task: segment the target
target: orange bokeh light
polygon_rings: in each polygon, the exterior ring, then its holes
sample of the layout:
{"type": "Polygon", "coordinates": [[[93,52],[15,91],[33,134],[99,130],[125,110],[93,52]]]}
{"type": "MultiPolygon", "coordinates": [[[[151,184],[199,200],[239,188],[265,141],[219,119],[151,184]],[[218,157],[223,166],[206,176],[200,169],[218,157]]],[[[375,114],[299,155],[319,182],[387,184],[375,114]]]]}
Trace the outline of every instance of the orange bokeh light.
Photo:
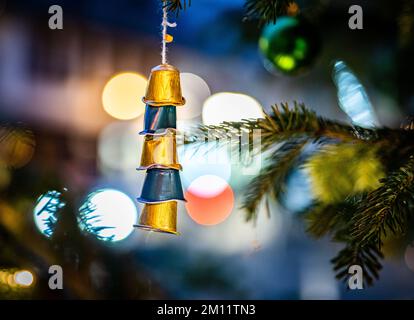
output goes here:
{"type": "Polygon", "coordinates": [[[200,192],[200,186],[195,186],[192,184],[185,193],[185,197],[187,201],[186,208],[189,215],[195,222],[201,225],[210,226],[219,224],[225,221],[230,215],[234,206],[234,193],[231,187],[226,183],[225,187],[221,189],[218,193],[204,192],[206,193],[200,192]]]}

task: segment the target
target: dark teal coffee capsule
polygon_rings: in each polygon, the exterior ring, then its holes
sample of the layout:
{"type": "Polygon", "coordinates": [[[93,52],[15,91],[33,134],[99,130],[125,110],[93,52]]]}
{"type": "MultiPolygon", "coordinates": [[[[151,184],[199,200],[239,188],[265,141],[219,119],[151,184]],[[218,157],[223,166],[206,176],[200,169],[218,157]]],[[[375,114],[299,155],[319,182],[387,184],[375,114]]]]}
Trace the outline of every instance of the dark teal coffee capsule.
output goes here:
{"type": "Polygon", "coordinates": [[[175,200],[181,201],[185,201],[184,197],[181,183],[180,174],[178,170],[170,169],[151,169],[147,171],[145,180],[141,195],[141,197],[137,198],[138,201],[144,203],[158,203],[175,200]]]}
{"type": "Polygon", "coordinates": [[[176,106],[171,106],[155,107],[148,105],[146,105],[144,120],[144,130],[140,132],[141,135],[150,134],[161,134],[165,133],[167,129],[176,129],[176,106]]]}

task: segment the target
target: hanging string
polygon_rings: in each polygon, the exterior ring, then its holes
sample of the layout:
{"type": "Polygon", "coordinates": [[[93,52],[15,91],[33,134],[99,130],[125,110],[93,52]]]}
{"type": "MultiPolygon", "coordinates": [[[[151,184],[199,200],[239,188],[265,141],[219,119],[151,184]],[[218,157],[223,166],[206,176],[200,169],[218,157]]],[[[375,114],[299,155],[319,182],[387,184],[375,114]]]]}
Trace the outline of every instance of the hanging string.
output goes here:
{"type": "Polygon", "coordinates": [[[167,62],[167,57],[166,40],[167,30],[168,14],[166,6],[164,6],[163,9],[162,31],[162,54],[161,52],[162,60],[162,64],[166,64],[167,62]]]}
{"type": "Polygon", "coordinates": [[[162,25],[162,50],[161,54],[162,60],[162,64],[166,64],[167,62],[167,31],[168,27],[174,28],[178,25],[175,23],[170,23],[168,20],[168,11],[167,6],[163,5],[163,17],[161,27],[162,25]]]}

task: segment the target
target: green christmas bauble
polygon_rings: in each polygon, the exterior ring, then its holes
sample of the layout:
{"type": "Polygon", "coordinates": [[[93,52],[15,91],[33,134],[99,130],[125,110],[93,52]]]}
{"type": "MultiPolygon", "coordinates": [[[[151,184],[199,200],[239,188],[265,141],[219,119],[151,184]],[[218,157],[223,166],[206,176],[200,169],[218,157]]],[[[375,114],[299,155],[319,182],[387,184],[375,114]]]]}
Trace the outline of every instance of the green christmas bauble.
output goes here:
{"type": "Polygon", "coordinates": [[[286,16],[278,18],[276,24],[267,25],[264,29],[259,41],[259,48],[265,59],[265,67],[270,71],[275,71],[287,75],[297,75],[306,72],[314,63],[320,51],[321,44],[318,32],[313,25],[309,23],[306,19],[300,16],[293,17],[286,16]]]}

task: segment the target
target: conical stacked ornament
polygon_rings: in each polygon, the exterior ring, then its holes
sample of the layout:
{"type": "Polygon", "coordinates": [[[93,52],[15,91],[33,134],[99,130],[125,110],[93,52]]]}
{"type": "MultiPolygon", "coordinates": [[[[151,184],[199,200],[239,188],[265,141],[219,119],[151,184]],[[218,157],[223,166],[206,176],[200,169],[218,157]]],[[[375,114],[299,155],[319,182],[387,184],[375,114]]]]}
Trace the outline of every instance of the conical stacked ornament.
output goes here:
{"type": "Polygon", "coordinates": [[[144,185],[140,196],[137,200],[145,205],[140,217],[137,227],[146,230],[174,234],[178,234],[176,226],[177,216],[177,201],[185,201],[182,188],[179,172],[182,168],[177,159],[176,140],[176,107],[184,105],[186,100],[182,97],[180,82],[180,74],[178,69],[168,64],[161,64],[151,70],[150,78],[148,83],[146,95],[143,100],[146,104],[144,124],[144,129],[140,134],[145,136],[141,162],[139,170],[147,170],[144,185]]]}

